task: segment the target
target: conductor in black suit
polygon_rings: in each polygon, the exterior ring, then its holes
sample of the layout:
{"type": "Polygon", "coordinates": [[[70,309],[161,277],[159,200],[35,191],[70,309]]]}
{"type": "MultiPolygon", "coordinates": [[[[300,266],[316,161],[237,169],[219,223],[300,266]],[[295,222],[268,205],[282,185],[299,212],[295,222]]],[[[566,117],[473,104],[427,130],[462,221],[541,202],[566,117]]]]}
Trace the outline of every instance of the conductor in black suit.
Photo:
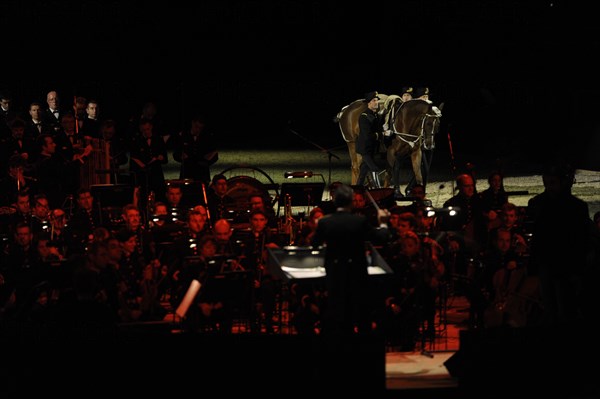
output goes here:
{"type": "Polygon", "coordinates": [[[368,266],[365,243],[369,241],[376,243],[384,243],[390,238],[386,222],[390,214],[388,210],[378,208],[377,217],[379,227],[374,226],[365,216],[352,213],[351,209],[352,205],[353,189],[347,185],[341,185],[336,189],[334,197],[335,212],[320,219],[318,223],[312,242],[312,247],[326,246],[325,258],[326,280],[326,286],[328,294],[328,303],[323,322],[323,333],[333,335],[351,335],[357,329],[358,333],[368,333],[371,329],[368,293],[368,266]]]}

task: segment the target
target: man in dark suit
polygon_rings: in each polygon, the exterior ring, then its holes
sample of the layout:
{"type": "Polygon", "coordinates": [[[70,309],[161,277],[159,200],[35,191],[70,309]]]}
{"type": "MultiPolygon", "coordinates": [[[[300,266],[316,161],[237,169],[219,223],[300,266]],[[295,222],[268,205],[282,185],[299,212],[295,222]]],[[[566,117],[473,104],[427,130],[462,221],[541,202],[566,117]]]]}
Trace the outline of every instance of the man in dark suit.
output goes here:
{"type": "Polygon", "coordinates": [[[325,262],[326,276],[326,284],[328,295],[327,313],[324,320],[323,333],[349,335],[353,333],[356,327],[360,334],[370,332],[369,303],[367,294],[368,288],[368,266],[365,243],[369,241],[376,243],[384,243],[390,238],[386,222],[390,214],[388,210],[378,209],[377,218],[380,225],[377,229],[366,217],[352,213],[353,189],[347,185],[341,185],[336,190],[334,198],[336,209],[334,213],[323,217],[319,221],[312,242],[312,247],[326,246],[325,262]]]}
{"type": "Polygon", "coordinates": [[[362,162],[360,166],[359,175],[356,185],[363,186],[369,172],[373,184],[377,188],[381,187],[381,183],[379,179],[379,173],[381,169],[377,164],[375,160],[375,155],[378,151],[379,147],[379,141],[382,128],[382,124],[378,117],[379,101],[378,93],[375,91],[366,94],[364,101],[367,105],[367,109],[359,115],[359,134],[356,140],[356,152],[362,155],[362,162]]]}

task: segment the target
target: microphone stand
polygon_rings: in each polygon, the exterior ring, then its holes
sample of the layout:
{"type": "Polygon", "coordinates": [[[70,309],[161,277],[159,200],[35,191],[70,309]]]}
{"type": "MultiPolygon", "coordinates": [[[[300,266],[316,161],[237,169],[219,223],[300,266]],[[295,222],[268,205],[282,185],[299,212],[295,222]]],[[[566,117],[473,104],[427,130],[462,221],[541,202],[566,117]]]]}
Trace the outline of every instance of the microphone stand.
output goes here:
{"type": "Polygon", "coordinates": [[[290,128],[290,132],[294,134],[323,152],[327,153],[328,157],[328,186],[331,185],[331,175],[332,165],[331,167],[332,158],[334,157],[339,160],[340,160],[340,158],[329,150],[317,144],[303,136],[297,132],[290,128]]]}
{"type": "Polygon", "coordinates": [[[447,138],[449,146],[450,157],[452,174],[452,193],[454,193],[454,182],[456,178],[456,167],[453,149],[452,143],[450,135],[450,128],[449,126],[447,134],[447,138]]]}

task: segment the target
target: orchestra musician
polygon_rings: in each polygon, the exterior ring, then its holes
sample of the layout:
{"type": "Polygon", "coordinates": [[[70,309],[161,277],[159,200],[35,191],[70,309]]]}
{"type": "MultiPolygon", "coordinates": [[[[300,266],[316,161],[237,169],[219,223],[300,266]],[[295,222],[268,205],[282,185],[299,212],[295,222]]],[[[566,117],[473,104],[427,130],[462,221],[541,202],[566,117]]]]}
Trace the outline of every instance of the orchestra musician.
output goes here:
{"type": "Polygon", "coordinates": [[[222,174],[215,174],[212,179],[211,188],[207,194],[207,203],[210,219],[213,221],[223,218],[228,218],[228,213],[235,208],[236,204],[235,200],[228,192],[227,178],[222,174]]]}
{"type": "Polygon", "coordinates": [[[255,278],[255,289],[256,311],[257,311],[254,328],[260,328],[260,321],[264,322],[265,331],[269,333],[273,331],[272,318],[275,307],[275,283],[267,267],[267,248],[281,248],[278,236],[267,226],[268,220],[268,216],[264,210],[256,209],[250,213],[250,230],[247,234],[243,234],[240,238],[243,244],[243,258],[241,263],[245,270],[250,270],[254,272],[255,278]]]}
{"type": "MultiPolygon", "coordinates": [[[[135,185],[140,187],[140,198],[144,199],[147,198],[151,191],[156,195],[156,199],[160,201],[165,201],[166,185],[163,168],[164,164],[168,163],[167,150],[164,140],[153,132],[153,124],[151,120],[140,120],[139,129],[141,134],[135,137],[132,141],[130,149],[130,170],[135,178],[135,185]]],[[[142,209],[147,204],[138,204],[142,209]]]]}
{"type": "Polygon", "coordinates": [[[0,180],[0,206],[11,206],[16,202],[18,193],[21,192],[35,192],[37,179],[30,176],[26,176],[24,171],[26,162],[20,155],[16,154],[10,157],[9,162],[8,174],[0,180]]]}

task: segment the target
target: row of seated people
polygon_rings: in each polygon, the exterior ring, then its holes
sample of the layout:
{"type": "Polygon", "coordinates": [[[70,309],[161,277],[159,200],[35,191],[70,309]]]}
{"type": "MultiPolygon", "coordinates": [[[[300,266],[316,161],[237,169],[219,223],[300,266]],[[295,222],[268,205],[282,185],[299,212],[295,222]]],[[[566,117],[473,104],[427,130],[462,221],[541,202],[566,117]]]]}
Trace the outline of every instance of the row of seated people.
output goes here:
{"type": "MultiPolygon", "coordinates": [[[[131,266],[122,269],[133,275],[126,286],[136,286],[135,281],[144,280],[139,273],[132,272],[132,257],[138,259],[134,263],[139,264],[139,258],[146,259],[141,264],[152,263],[155,267],[166,264],[171,271],[186,270],[189,266],[183,261],[187,257],[196,256],[202,245],[190,243],[190,237],[195,239],[199,235],[206,233],[206,221],[208,214],[205,207],[199,206],[189,212],[185,223],[172,217],[162,218],[168,210],[165,204],[156,203],[155,216],[147,232],[142,229],[140,212],[132,205],[126,206],[123,212],[124,226],[111,226],[117,228],[112,231],[120,242],[125,254],[123,261],[131,266]]],[[[14,228],[17,240],[6,248],[7,255],[3,268],[9,277],[15,270],[31,275],[30,265],[35,264],[37,258],[42,259],[55,257],[64,258],[63,254],[84,255],[89,248],[89,242],[96,239],[98,234],[95,226],[101,226],[100,219],[83,210],[92,210],[93,197],[89,191],[83,190],[79,193],[78,202],[79,208],[65,227],[65,212],[59,209],[53,210],[51,223],[44,228],[43,216],[48,213],[48,204],[46,199],[41,196],[36,197],[30,225],[21,221],[14,228]],[[27,252],[23,248],[29,245],[35,236],[37,243],[41,243],[37,249],[47,247],[53,249],[45,256],[37,255],[31,246],[27,252]],[[21,268],[13,268],[20,263],[21,268]]],[[[235,253],[235,259],[244,259],[240,263],[241,269],[256,270],[256,265],[260,264],[264,272],[264,259],[259,261],[257,245],[262,245],[262,256],[264,256],[264,245],[285,245],[285,238],[272,233],[272,229],[266,230],[261,243],[255,240],[248,240],[253,233],[265,228],[260,226],[268,222],[268,215],[258,213],[250,218],[250,230],[236,231],[236,239],[225,253],[235,253]],[[236,251],[231,250],[233,246],[237,247],[236,251]]],[[[299,234],[299,242],[309,243],[308,236],[316,224],[316,220],[323,215],[319,208],[314,208],[304,231],[299,234]]],[[[184,278],[185,283],[176,288],[168,287],[175,303],[181,299],[182,292],[189,283],[189,278],[184,278]]],[[[233,232],[225,218],[214,226],[217,237],[219,228],[225,226],[225,232],[233,232]]],[[[128,303],[131,308],[138,297],[135,289],[129,300],[114,303],[128,303]]],[[[267,309],[273,309],[272,293],[264,296],[272,299],[267,304],[267,309]]],[[[166,280],[178,281],[171,272],[168,280],[162,279],[164,289],[166,280]]],[[[127,311],[121,318],[126,320],[132,317],[127,311]]],[[[28,203],[26,195],[23,202],[28,203]]],[[[189,271],[183,274],[189,277],[189,271]]],[[[268,287],[268,281],[262,284],[268,287]]],[[[10,278],[7,287],[11,286],[10,278]]],[[[257,287],[262,283],[257,281],[257,287]]],[[[152,309],[158,309],[155,305],[152,309]]]]}
{"type": "MultiPolygon", "coordinates": [[[[54,284],[42,285],[53,289],[39,292],[41,283],[58,280],[63,299],[74,301],[77,297],[94,298],[109,303],[113,322],[162,319],[166,310],[165,304],[176,307],[195,278],[206,286],[186,319],[193,329],[210,321],[217,330],[230,331],[234,312],[250,314],[255,331],[273,331],[273,318],[280,287],[267,266],[266,249],[288,245],[289,235],[269,226],[271,216],[263,210],[248,212],[248,224],[241,228],[234,227],[227,218],[209,216],[211,207],[195,206],[177,218],[171,217],[167,204],[155,203],[152,217],[145,224],[143,214],[134,204],[124,206],[120,222],[98,223],[84,210],[94,208],[91,192],[82,190],[77,198],[78,208],[63,226],[58,222],[66,217],[64,210],[52,209],[53,218],[49,228],[34,232],[32,223],[17,222],[10,233],[2,263],[2,305],[4,317],[57,317],[54,311],[61,299],[54,284]],[[236,272],[246,284],[242,294],[218,293],[226,288],[210,289],[220,272],[236,272]],[[51,268],[61,257],[67,261],[58,262],[59,270],[70,270],[66,275],[51,268]]],[[[423,206],[394,208],[389,222],[392,232],[390,243],[379,249],[394,272],[392,278],[384,280],[369,300],[375,301],[373,318],[391,341],[410,350],[421,325],[432,335],[435,325],[435,305],[449,279],[458,280],[454,274],[466,277],[464,289],[472,301],[474,317],[479,317],[494,304],[496,310],[509,308],[500,298],[499,283],[507,284],[510,279],[497,277],[514,266],[526,268],[526,248],[519,249],[524,243],[506,235],[506,226],[498,230],[494,244],[480,252],[477,262],[469,261],[464,272],[457,272],[455,243],[461,244],[460,234],[453,235],[442,229],[444,215],[429,215],[423,206]],[[481,298],[476,294],[486,289],[481,298]]],[[[290,307],[296,332],[317,333],[327,296],[318,282],[309,286],[296,281],[290,288],[290,307]]],[[[313,209],[296,239],[299,245],[310,245],[310,235],[320,218],[326,215],[327,203],[313,209]]],[[[40,208],[40,218],[49,211],[43,197],[37,197],[33,208],[40,208]]],[[[503,312],[501,323],[528,322],[503,312]]],[[[504,204],[503,219],[514,219],[510,206],[504,204]]],[[[368,206],[357,206],[355,212],[369,212],[368,206]]],[[[222,205],[213,208],[216,215],[228,208],[222,205]]],[[[497,323],[498,315],[489,311],[491,323],[497,323]]]]}

